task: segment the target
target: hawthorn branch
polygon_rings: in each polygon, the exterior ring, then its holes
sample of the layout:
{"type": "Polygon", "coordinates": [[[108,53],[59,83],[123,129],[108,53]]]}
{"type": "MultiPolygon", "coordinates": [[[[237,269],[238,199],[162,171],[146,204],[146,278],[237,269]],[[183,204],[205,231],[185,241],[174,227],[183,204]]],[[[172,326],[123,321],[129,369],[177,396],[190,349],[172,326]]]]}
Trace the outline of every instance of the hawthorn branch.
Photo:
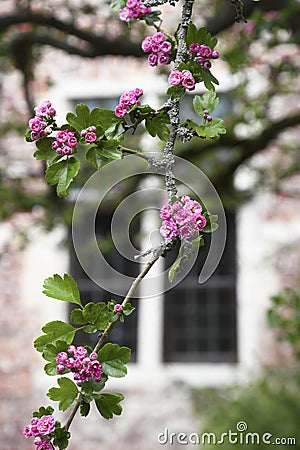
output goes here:
{"type": "MultiPolygon", "coordinates": [[[[159,258],[159,256],[154,256],[145,266],[138,276],[133,282],[127,294],[122,303],[123,309],[133,297],[134,294],[140,283],[150,270],[151,268],[159,258]]],[[[114,327],[117,322],[110,322],[102,334],[101,337],[92,351],[97,353],[103,345],[106,339],[114,327]]],[[[76,402],[64,427],[65,430],[68,430],[81,404],[83,398],[83,394],[81,391],[76,402]]]]}

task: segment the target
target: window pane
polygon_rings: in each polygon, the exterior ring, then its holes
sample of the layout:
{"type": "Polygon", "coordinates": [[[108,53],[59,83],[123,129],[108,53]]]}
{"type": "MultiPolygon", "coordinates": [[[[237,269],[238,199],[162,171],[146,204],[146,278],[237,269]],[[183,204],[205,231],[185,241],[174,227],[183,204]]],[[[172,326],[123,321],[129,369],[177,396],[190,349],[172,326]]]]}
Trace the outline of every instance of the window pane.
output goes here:
{"type": "MultiPolygon", "coordinates": [[[[164,342],[164,360],[168,362],[194,362],[198,361],[213,362],[236,362],[236,303],[235,280],[235,219],[234,214],[227,214],[228,233],[226,246],[222,260],[214,275],[203,285],[198,284],[198,275],[207,255],[209,248],[209,242],[200,250],[197,261],[185,280],[165,294],[165,319],[164,342]]],[[[166,262],[168,267],[175,255],[169,255],[166,262]]]]}

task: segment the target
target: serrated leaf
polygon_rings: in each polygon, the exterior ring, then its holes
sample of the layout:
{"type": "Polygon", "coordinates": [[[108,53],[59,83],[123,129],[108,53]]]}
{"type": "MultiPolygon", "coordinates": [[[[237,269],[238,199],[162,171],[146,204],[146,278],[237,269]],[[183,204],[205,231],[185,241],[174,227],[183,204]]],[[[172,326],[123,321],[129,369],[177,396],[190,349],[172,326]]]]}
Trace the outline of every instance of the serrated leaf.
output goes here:
{"type": "Polygon", "coordinates": [[[76,158],[72,156],[62,161],[56,162],[49,166],[46,172],[46,180],[49,185],[57,185],[57,193],[59,197],[68,195],[67,190],[73,180],[78,173],[80,166],[80,161],[76,158]]]}
{"type": "Polygon", "coordinates": [[[122,155],[122,154],[118,149],[120,142],[119,140],[110,139],[106,141],[103,141],[102,145],[99,151],[105,158],[112,159],[121,159],[122,155]]]}
{"type": "Polygon", "coordinates": [[[119,403],[124,399],[124,396],[120,393],[106,393],[104,394],[100,394],[99,398],[95,400],[96,405],[99,412],[104,418],[109,419],[113,418],[113,415],[120,415],[122,411],[122,407],[119,403]]]}
{"type": "Polygon", "coordinates": [[[136,308],[129,303],[127,303],[123,309],[123,314],[126,316],[128,316],[132,314],[136,308]]]}
{"type": "Polygon", "coordinates": [[[167,91],[167,93],[171,98],[173,100],[178,100],[182,98],[186,93],[186,92],[185,88],[181,85],[177,86],[170,86],[167,91]]]}
{"type": "Polygon", "coordinates": [[[105,329],[109,322],[109,311],[108,311],[106,303],[102,302],[95,303],[91,302],[86,305],[85,306],[82,312],[83,316],[83,317],[86,321],[87,322],[96,328],[96,330],[101,330],[105,329]]]}
{"type": "Polygon", "coordinates": [[[45,333],[34,341],[34,346],[38,352],[43,352],[48,344],[54,344],[58,341],[65,341],[69,345],[71,344],[74,338],[77,329],[73,327],[69,324],[59,320],[55,320],[57,321],[52,321],[43,326],[42,331],[45,333]]]}
{"type": "Polygon", "coordinates": [[[80,294],[76,282],[71,275],[65,273],[63,279],[60,275],[56,274],[52,277],[48,278],[44,281],[43,289],[44,287],[43,293],[47,296],[59,300],[76,304],[81,305],[80,294]]]}
{"type": "Polygon", "coordinates": [[[129,361],[131,352],[130,348],[126,347],[121,347],[117,344],[107,343],[101,349],[98,354],[98,360],[102,363],[103,372],[109,376],[120,378],[126,375],[127,371],[125,364],[129,361]]]}
{"type": "Polygon", "coordinates": [[[197,29],[195,25],[191,22],[188,27],[187,36],[186,43],[187,41],[188,48],[192,43],[196,42],[197,38],[197,29]]]}
{"type": "Polygon", "coordinates": [[[172,283],[178,274],[180,270],[180,266],[182,259],[182,257],[178,257],[175,261],[171,267],[171,268],[168,273],[168,279],[170,283],[172,283]]]}
{"type": "Polygon", "coordinates": [[[38,160],[44,160],[46,161],[49,166],[55,162],[56,162],[62,158],[62,155],[58,154],[52,149],[51,145],[55,138],[49,137],[45,137],[40,139],[36,142],[36,146],[38,149],[34,154],[33,156],[38,160]]]}
{"type": "Polygon", "coordinates": [[[195,250],[205,245],[204,240],[202,235],[197,236],[195,239],[192,240],[192,250],[195,250]]]}
{"type": "Polygon", "coordinates": [[[113,125],[115,125],[121,122],[121,119],[116,116],[114,112],[114,111],[102,108],[95,108],[91,111],[90,116],[90,120],[92,125],[100,125],[102,129],[106,131],[107,130],[113,125]]]}
{"type": "Polygon", "coordinates": [[[216,223],[218,219],[218,215],[210,214],[209,215],[206,211],[204,214],[204,215],[207,221],[205,226],[202,232],[209,233],[213,232],[214,231],[218,228],[218,224],[216,223]]]}
{"type": "Polygon", "coordinates": [[[209,122],[205,125],[201,125],[195,128],[196,133],[200,136],[205,136],[211,138],[219,138],[221,134],[226,134],[226,130],[224,126],[223,125],[223,119],[217,118],[218,119],[214,119],[210,122],[209,122]]]}
{"type": "Polygon", "coordinates": [[[57,376],[58,374],[57,369],[56,371],[57,363],[56,361],[52,361],[44,366],[44,370],[47,375],[50,376],[57,376]]]}
{"type": "Polygon", "coordinates": [[[87,151],[85,155],[86,160],[90,163],[93,164],[96,169],[98,169],[102,167],[107,161],[107,158],[104,158],[102,153],[100,152],[98,147],[94,146],[95,147],[90,147],[87,151]]]}
{"type": "Polygon", "coordinates": [[[33,417],[37,417],[40,418],[44,415],[52,415],[54,411],[54,408],[50,406],[46,407],[41,406],[38,411],[33,412],[33,417]]]}
{"type": "Polygon", "coordinates": [[[54,344],[49,344],[44,348],[43,353],[42,355],[45,360],[50,362],[54,360],[55,360],[56,357],[58,353],[67,351],[67,349],[69,345],[66,341],[59,340],[54,344]]]}
{"type": "Polygon", "coordinates": [[[219,85],[219,83],[217,79],[211,74],[210,70],[202,69],[200,69],[201,76],[205,86],[208,90],[215,90],[215,86],[213,84],[219,85]]]}
{"type": "Polygon", "coordinates": [[[167,141],[169,136],[170,132],[168,125],[170,121],[169,118],[168,114],[164,112],[161,112],[161,113],[153,117],[146,120],[145,125],[146,128],[149,134],[153,137],[158,136],[159,139],[163,141],[167,141]]]}
{"type": "Polygon", "coordinates": [[[111,4],[110,5],[111,9],[115,11],[119,11],[126,6],[126,0],[112,0],[111,4]]]}
{"type": "Polygon", "coordinates": [[[80,408],[80,415],[84,417],[87,417],[90,411],[90,403],[84,402],[82,402],[80,408]]]}
{"type": "Polygon", "coordinates": [[[201,117],[203,117],[204,110],[208,110],[210,115],[211,114],[212,114],[219,102],[219,100],[215,92],[213,91],[207,91],[209,92],[205,92],[202,96],[196,95],[193,99],[193,104],[194,110],[197,115],[201,117]]]}
{"type": "Polygon", "coordinates": [[[64,411],[70,407],[76,399],[78,395],[79,391],[76,385],[73,381],[65,377],[63,377],[58,379],[59,388],[50,388],[47,395],[51,400],[55,401],[59,401],[59,409],[64,411]]]}
{"type": "Polygon", "coordinates": [[[76,308],[72,310],[70,318],[73,323],[79,325],[85,324],[86,323],[86,319],[84,318],[82,313],[82,309],[78,308],[76,308]]]}

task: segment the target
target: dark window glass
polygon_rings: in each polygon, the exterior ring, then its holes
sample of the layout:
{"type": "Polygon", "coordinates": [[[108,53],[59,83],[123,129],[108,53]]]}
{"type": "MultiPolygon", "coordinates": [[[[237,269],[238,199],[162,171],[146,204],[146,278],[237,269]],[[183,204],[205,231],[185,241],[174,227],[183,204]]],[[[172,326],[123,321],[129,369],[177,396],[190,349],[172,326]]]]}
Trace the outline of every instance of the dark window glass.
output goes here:
{"type": "MultiPolygon", "coordinates": [[[[165,318],[164,341],[164,361],[169,362],[236,362],[236,303],[235,280],[235,214],[227,214],[227,223],[228,229],[226,247],[221,261],[214,275],[203,285],[198,283],[198,275],[207,255],[209,248],[209,239],[204,247],[200,249],[197,261],[188,276],[178,285],[165,294],[165,318]]],[[[172,257],[170,254],[166,262],[169,266],[172,257]]]]}

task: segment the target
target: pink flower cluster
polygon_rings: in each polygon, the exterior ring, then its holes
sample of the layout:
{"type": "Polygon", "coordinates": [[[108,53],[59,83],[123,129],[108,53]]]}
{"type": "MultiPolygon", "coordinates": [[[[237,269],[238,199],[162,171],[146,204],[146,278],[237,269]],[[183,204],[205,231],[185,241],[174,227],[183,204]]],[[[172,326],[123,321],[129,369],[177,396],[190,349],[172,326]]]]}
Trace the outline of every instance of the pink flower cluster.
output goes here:
{"type": "Polygon", "coordinates": [[[70,130],[63,130],[58,132],[56,136],[56,140],[52,143],[52,149],[56,151],[56,153],[65,155],[69,155],[73,153],[73,148],[75,148],[78,143],[77,139],[74,132],[70,130]]]}
{"type": "Polygon", "coordinates": [[[53,118],[56,114],[56,110],[52,106],[51,101],[45,101],[39,106],[34,108],[35,112],[35,117],[29,120],[29,127],[31,131],[31,139],[36,140],[42,137],[46,136],[50,134],[52,130],[51,125],[54,121],[53,118]]]}
{"type": "Polygon", "coordinates": [[[141,1],[135,0],[127,0],[126,5],[126,7],[121,10],[119,14],[119,16],[120,20],[126,23],[130,22],[131,19],[137,19],[141,18],[141,16],[152,13],[152,8],[150,7],[145,7],[143,3],[141,1]]]}
{"type": "Polygon", "coordinates": [[[153,36],[149,36],[144,39],[141,45],[142,49],[145,53],[149,53],[148,58],[149,65],[153,67],[159,64],[168,64],[170,59],[170,54],[172,51],[172,44],[167,40],[165,35],[161,32],[156,32],[153,36]]]}
{"type": "Polygon", "coordinates": [[[30,424],[24,427],[23,433],[26,438],[35,437],[34,442],[36,446],[36,450],[53,450],[53,446],[49,443],[49,436],[55,429],[55,418],[51,415],[43,415],[41,418],[33,417],[30,422],[30,424]]]}
{"type": "Polygon", "coordinates": [[[197,201],[191,200],[189,196],[182,196],[180,200],[176,201],[172,204],[167,204],[163,206],[160,212],[160,216],[163,220],[160,232],[163,237],[167,239],[171,239],[178,236],[181,238],[186,238],[197,237],[199,233],[206,225],[206,220],[202,214],[202,207],[197,201]]]}
{"type": "Polygon", "coordinates": [[[178,86],[181,84],[186,89],[192,91],[195,87],[195,80],[193,77],[192,73],[188,70],[184,70],[181,72],[177,70],[173,70],[169,76],[168,81],[170,85],[174,86],[178,86]]]}
{"type": "Polygon", "coordinates": [[[85,140],[85,142],[90,143],[92,143],[96,141],[97,140],[97,136],[95,132],[96,131],[96,127],[95,126],[91,126],[86,129],[82,130],[80,134],[85,140]]]}
{"type": "Polygon", "coordinates": [[[102,367],[100,363],[97,359],[98,357],[97,353],[92,352],[89,357],[87,351],[84,347],[72,345],[68,347],[67,352],[61,352],[57,354],[56,361],[58,364],[56,367],[56,372],[61,373],[68,369],[75,374],[72,376],[79,386],[80,384],[86,381],[90,381],[93,377],[94,382],[100,382],[102,375],[102,367]]]}
{"type": "Polygon", "coordinates": [[[219,58],[219,54],[217,51],[213,51],[208,45],[196,43],[192,43],[189,48],[190,52],[193,56],[195,61],[201,65],[204,69],[209,70],[211,67],[211,63],[210,59],[217,59],[219,58]]]}
{"type": "Polygon", "coordinates": [[[119,102],[115,109],[115,115],[120,118],[123,118],[131,108],[135,105],[141,106],[141,102],[137,100],[143,95],[143,90],[139,88],[135,89],[121,95],[119,102]]]}

